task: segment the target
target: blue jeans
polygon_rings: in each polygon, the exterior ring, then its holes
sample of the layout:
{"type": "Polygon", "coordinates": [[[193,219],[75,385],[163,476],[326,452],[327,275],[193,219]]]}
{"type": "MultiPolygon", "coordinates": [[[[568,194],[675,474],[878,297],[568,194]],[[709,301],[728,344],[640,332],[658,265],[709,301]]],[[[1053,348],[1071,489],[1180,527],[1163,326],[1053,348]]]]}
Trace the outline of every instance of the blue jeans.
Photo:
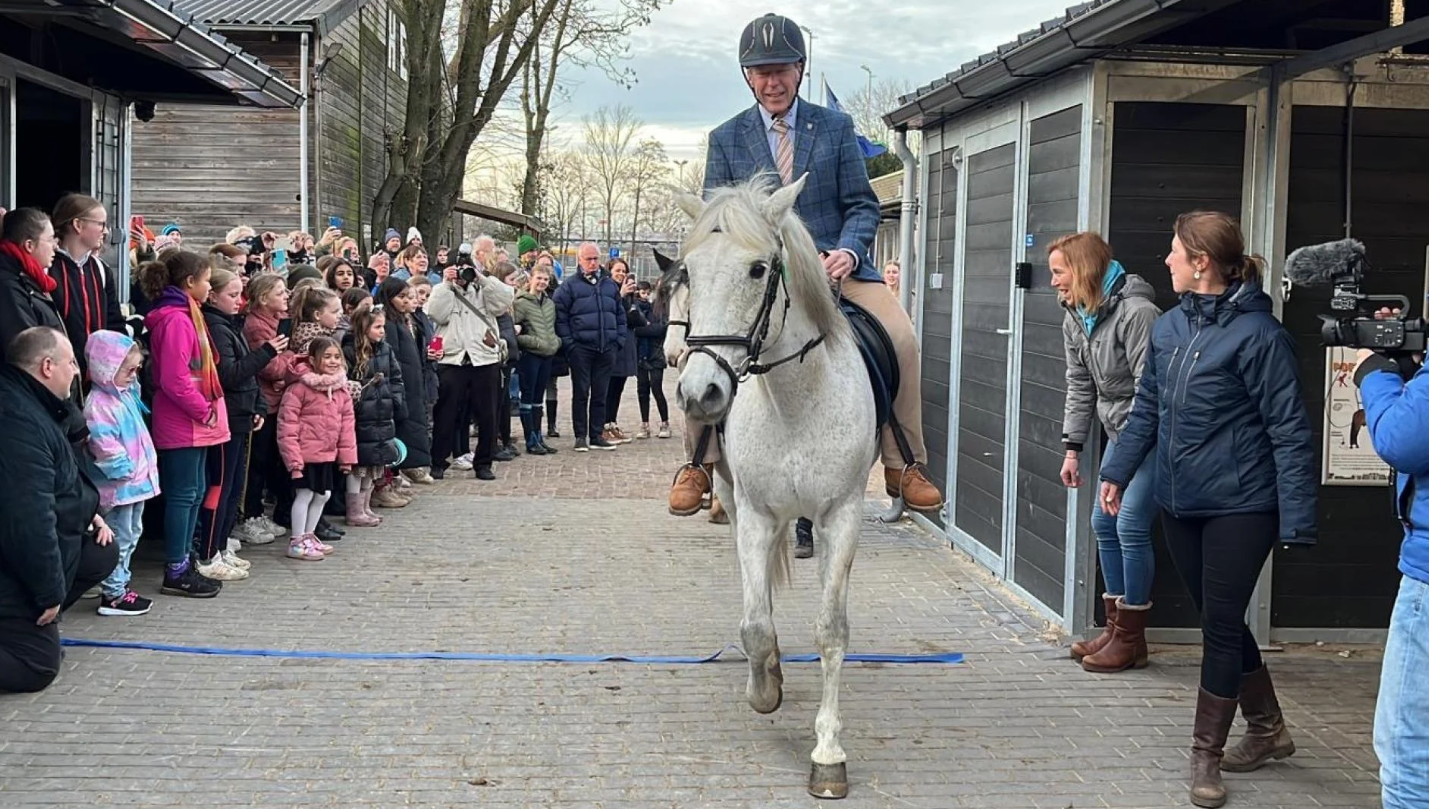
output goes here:
{"type": "Polygon", "coordinates": [[[165,498],[165,562],[174,565],[188,561],[206,485],[206,462],[208,447],[162,450],[158,452],[161,490],[165,498]]]}
{"type": "Polygon", "coordinates": [[[1403,575],[1395,603],[1385,648],[1374,722],[1374,746],[1380,765],[1383,808],[1427,808],[1429,804],[1429,626],[1428,583],[1403,575]]]}
{"type": "Polygon", "coordinates": [[[143,516],[145,501],[131,504],[116,506],[104,517],[114,534],[114,542],[118,550],[118,558],[117,565],[111,573],[101,584],[102,593],[107,598],[116,598],[124,595],[131,579],[129,564],[143,530],[143,516]]]}
{"type": "MultiPolygon", "coordinates": [[[[1095,534],[1106,594],[1121,595],[1128,606],[1142,606],[1149,602],[1154,578],[1155,566],[1152,529],[1159,508],[1154,498],[1156,454],[1154,449],[1143,461],[1136,474],[1123,491],[1119,516],[1108,516],[1101,508],[1100,503],[1094,504],[1091,522],[1095,534]]],[[[1115,443],[1109,445],[1103,456],[1103,464],[1115,448],[1115,443]]]]}

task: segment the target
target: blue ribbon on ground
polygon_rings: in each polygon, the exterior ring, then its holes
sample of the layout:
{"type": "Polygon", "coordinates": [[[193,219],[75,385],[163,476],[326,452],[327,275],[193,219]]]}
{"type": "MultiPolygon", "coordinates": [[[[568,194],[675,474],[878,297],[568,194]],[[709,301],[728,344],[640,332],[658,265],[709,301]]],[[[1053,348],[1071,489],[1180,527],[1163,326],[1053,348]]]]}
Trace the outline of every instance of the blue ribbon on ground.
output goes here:
{"type": "MultiPolygon", "coordinates": [[[[177,645],[150,642],[90,640],[65,638],[61,640],[64,646],[135,650],[201,655],[344,660],[448,660],[509,663],[622,663],[656,665],[695,665],[719,662],[727,652],[742,653],[735,645],[729,645],[707,656],[677,656],[622,654],[578,654],[544,653],[520,654],[436,651],[430,652],[357,652],[294,650],[177,645]]],[[[859,663],[913,664],[960,664],[964,658],[960,651],[925,654],[848,653],[844,661],[859,663]]],[[[783,662],[803,663],[820,661],[817,653],[783,655],[783,662]]]]}

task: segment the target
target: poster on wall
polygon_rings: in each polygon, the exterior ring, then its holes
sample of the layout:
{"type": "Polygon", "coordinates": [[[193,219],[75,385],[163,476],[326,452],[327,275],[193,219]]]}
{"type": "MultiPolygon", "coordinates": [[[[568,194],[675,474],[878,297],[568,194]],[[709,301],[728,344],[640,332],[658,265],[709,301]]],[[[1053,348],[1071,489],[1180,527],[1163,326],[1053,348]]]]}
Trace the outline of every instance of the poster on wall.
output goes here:
{"type": "Polygon", "coordinates": [[[1327,374],[1322,474],[1322,484],[1338,486],[1387,486],[1390,478],[1390,468],[1374,451],[1357,390],[1353,381],[1353,373],[1357,365],[1356,350],[1344,347],[1329,347],[1327,353],[1327,374]]]}

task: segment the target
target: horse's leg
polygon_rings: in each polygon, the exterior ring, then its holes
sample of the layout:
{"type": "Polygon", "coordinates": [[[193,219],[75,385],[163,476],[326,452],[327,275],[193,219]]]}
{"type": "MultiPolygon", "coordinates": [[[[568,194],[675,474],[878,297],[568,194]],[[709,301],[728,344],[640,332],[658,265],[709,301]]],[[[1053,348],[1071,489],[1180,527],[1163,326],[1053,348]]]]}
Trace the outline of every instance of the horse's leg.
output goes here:
{"type": "Polygon", "coordinates": [[[743,586],[743,617],[740,629],[741,644],[750,664],[747,692],[749,705],[759,713],[772,713],[779,707],[782,699],[782,677],[780,655],[772,614],[772,592],[777,574],[773,560],[780,537],[775,521],[753,509],[742,498],[738,498],[729,483],[717,483],[718,495],[732,517],[732,526],[738,552],[743,586]]]}
{"type": "Polygon", "coordinates": [[[848,789],[845,764],[846,756],[840,744],[839,690],[842,665],[849,639],[849,627],[846,608],[849,577],[858,543],[861,526],[860,498],[839,505],[817,524],[816,531],[820,535],[822,595],[822,606],[816,622],[816,640],[820,653],[823,680],[821,701],[815,723],[817,744],[811,755],[812,766],[808,789],[813,796],[824,799],[845,798],[848,789]]]}

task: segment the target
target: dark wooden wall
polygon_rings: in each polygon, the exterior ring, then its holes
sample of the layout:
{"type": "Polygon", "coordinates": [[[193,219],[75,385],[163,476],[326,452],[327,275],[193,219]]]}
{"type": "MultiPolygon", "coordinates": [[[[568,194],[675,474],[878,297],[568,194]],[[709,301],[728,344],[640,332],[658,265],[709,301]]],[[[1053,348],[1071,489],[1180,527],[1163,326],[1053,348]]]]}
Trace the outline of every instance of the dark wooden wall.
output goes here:
{"type": "MultiPolygon", "coordinates": [[[[406,81],[388,68],[386,34],[390,27],[384,4],[368,4],[358,13],[346,19],[326,36],[325,42],[341,41],[344,48],[323,72],[317,96],[324,145],[320,157],[320,179],[316,229],[322,229],[330,216],[342,217],[346,232],[359,240],[370,221],[372,202],[383,180],[387,165],[386,139],[398,132],[404,123],[406,81]]],[[[362,246],[363,255],[381,235],[374,234],[362,246]]],[[[410,223],[399,223],[394,225],[403,232],[410,223]]]]}
{"type": "Polygon", "coordinates": [[[955,526],[999,555],[1003,546],[1003,503],[1005,454],[1008,335],[997,332],[1011,328],[1010,305],[1013,259],[1016,144],[1001,145],[966,158],[966,186],[960,362],[961,403],[956,417],[959,440],[953,501],[955,526]]]}
{"type": "Polygon", "coordinates": [[[1053,610],[1064,614],[1067,492],[1058,479],[1063,459],[1061,441],[1065,394],[1065,357],[1061,327],[1063,314],[1049,285],[1046,246],[1052,239],[1077,231],[1080,179],[1082,108],[1078,105],[1030,122],[1029,151],[1025,261],[1032,264],[1031,287],[1023,293],[1023,314],[1021,326],[1021,371],[1014,577],[1016,583],[1053,610]]]}
{"type": "MultiPolygon", "coordinates": [[[[1155,287],[1158,305],[1165,311],[1177,303],[1164,261],[1169,250],[1175,216],[1193,209],[1220,210],[1239,217],[1243,190],[1246,108],[1241,106],[1142,102],[1114,104],[1112,167],[1108,238],[1116,257],[1128,271],[1142,276],[1155,287]]],[[[1200,619],[1175,569],[1159,527],[1155,529],[1157,574],[1153,590],[1153,625],[1160,627],[1195,627],[1200,619]]],[[[1097,593],[1103,588],[1099,573],[1095,579],[1097,593]]]]}
{"type": "MultiPolygon", "coordinates": [[[[1319,502],[1319,544],[1309,549],[1278,550],[1275,561],[1272,623],[1279,627],[1386,628],[1399,580],[1396,564],[1401,532],[1393,513],[1391,488],[1323,486],[1319,502]]],[[[1364,280],[1367,292],[1407,294],[1420,316],[1425,284],[1425,250],[1428,243],[1427,111],[1357,108],[1354,114],[1352,236],[1365,243],[1372,269],[1364,280]]],[[[1344,108],[1299,106],[1293,108],[1286,237],[1286,251],[1343,237],[1344,185],[1344,108]]],[[[1325,349],[1320,343],[1318,314],[1326,312],[1331,289],[1296,289],[1286,306],[1284,322],[1296,340],[1304,394],[1313,428],[1319,478],[1326,384],[1325,349]]]]}
{"type": "MultiPolygon", "coordinates": [[[[923,403],[923,436],[928,455],[928,468],[935,482],[945,483],[950,462],[948,456],[949,390],[953,320],[953,296],[957,280],[954,273],[957,194],[957,171],[952,161],[955,147],[927,155],[927,202],[924,210],[926,242],[921,263],[923,293],[921,390],[923,403]],[[934,289],[931,285],[932,274],[940,273],[944,285],[934,289]]],[[[925,516],[927,520],[940,523],[939,513],[925,516]]]]}

